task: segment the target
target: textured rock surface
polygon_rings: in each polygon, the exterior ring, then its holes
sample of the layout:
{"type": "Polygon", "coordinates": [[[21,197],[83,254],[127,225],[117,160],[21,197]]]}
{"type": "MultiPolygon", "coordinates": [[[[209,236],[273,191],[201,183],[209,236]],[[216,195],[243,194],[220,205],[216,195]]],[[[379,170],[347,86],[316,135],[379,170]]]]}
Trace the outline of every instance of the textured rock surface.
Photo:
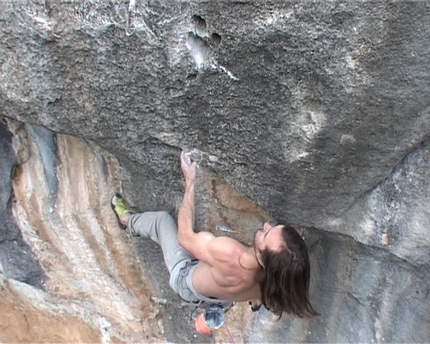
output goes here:
{"type": "MultiPolygon", "coordinates": [[[[14,226],[20,229],[21,238],[13,242],[21,251],[2,245],[1,259],[4,275],[1,280],[2,304],[2,342],[24,342],[93,342],[122,340],[129,341],[153,341],[157,338],[162,338],[162,328],[158,322],[158,306],[151,302],[152,286],[137,260],[136,253],[130,250],[132,246],[120,233],[110,210],[109,201],[113,190],[120,188],[118,167],[114,158],[79,139],[66,135],[56,135],[40,127],[10,122],[9,133],[17,162],[13,171],[13,193],[9,193],[9,201],[6,209],[12,212],[14,226]],[[18,277],[12,268],[23,257],[33,257],[32,264],[21,265],[18,277]],[[38,266],[38,275],[43,276],[43,283],[34,280],[35,270],[34,266],[38,266]]],[[[8,233],[6,228],[2,226],[2,232],[8,233]]]]}
{"type": "Polygon", "coordinates": [[[0,182],[0,215],[2,219],[2,223],[0,231],[0,260],[3,271],[11,278],[39,287],[43,284],[44,276],[43,272],[25,241],[23,241],[22,235],[13,218],[11,210],[12,194],[12,178],[13,170],[17,162],[12,144],[12,134],[8,129],[8,125],[3,117],[0,123],[0,173],[1,177],[0,182]]]}
{"type": "MultiPolygon", "coordinates": [[[[1,206],[8,222],[0,227],[2,236],[0,256],[1,267],[0,274],[1,311],[0,324],[2,342],[150,342],[166,340],[177,342],[203,342],[208,339],[197,336],[193,330],[194,307],[186,305],[169,289],[167,272],[159,247],[149,240],[131,237],[124,231],[119,231],[109,203],[114,190],[122,191],[119,167],[115,158],[95,145],[68,135],[54,133],[44,128],[2,118],[2,166],[8,167],[1,179],[3,187],[0,194],[5,200],[1,206]]],[[[256,228],[268,217],[267,213],[243,198],[212,172],[202,169],[200,173],[199,191],[199,227],[211,228],[215,233],[233,235],[240,240],[251,243],[246,228],[256,228]],[[234,233],[221,231],[228,226],[234,226],[234,233]]],[[[244,337],[240,329],[254,317],[246,306],[242,304],[229,313],[230,325],[237,339],[244,337]]],[[[218,333],[217,338],[221,341],[225,333],[218,333]]]]}
{"type": "MultiPolygon", "coordinates": [[[[430,337],[429,286],[430,244],[429,240],[430,40],[430,5],[426,2],[331,2],[311,3],[138,1],[128,21],[127,3],[116,1],[19,1],[4,1],[0,15],[0,115],[94,141],[119,159],[124,191],[141,209],[175,209],[182,191],[178,154],[182,147],[195,147],[203,151],[199,191],[198,227],[214,230],[216,225],[237,226],[239,235],[249,241],[255,225],[268,216],[237,195],[222,180],[266,210],[272,217],[307,227],[314,270],[311,293],[322,316],[312,321],[284,320],[276,324],[263,311],[242,338],[246,341],[284,341],[391,342],[396,341],[427,342],[430,337]]],[[[6,221],[1,233],[1,257],[4,274],[11,278],[40,287],[45,279],[52,281],[40,258],[29,253],[23,227],[11,211],[11,174],[18,159],[10,148],[11,135],[1,128],[2,216],[6,221]]],[[[53,150],[40,157],[44,176],[43,197],[54,205],[64,202],[91,209],[95,197],[82,204],[67,194],[51,172],[58,169],[53,150]]],[[[188,333],[172,334],[187,324],[178,320],[180,312],[169,311],[173,319],[163,318],[168,341],[197,341],[188,333]]],[[[49,133],[36,126],[28,130],[36,145],[58,146],[49,133]]],[[[165,280],[147,260],[141,259],[154,283],[165,280]]],[[[92,186],[92,174],[82,176],[81,189],[92,186]]],[[[155,293],[170,293],[165,285],[155,293]]]]}

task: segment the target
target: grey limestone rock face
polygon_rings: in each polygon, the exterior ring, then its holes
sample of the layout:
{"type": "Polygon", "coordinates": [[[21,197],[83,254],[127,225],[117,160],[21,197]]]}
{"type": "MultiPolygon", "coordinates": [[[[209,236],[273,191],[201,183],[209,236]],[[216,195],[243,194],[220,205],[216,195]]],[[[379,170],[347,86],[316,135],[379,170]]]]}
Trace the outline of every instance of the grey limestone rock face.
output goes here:
{"type": "Polygon", "coordinates": [[[430,293],[428,265],[416,267],[396,257],[384,250],[360,244],[348,237],[313,231],[311,242],[311,263],[314,270],[311,292],[314,296],[315,304],[321,316],[307,322],[299,319],[288,319],[275,322],[270,312],[260,312],[248,338],[248,342],[269,342],[276,343],[283,342],[287,337],[289,342],[340,343],[374,342],[378,343],[407,342],[427,342],[429,337],[428,320],[429,305],[427,301],[430,293]]]}
{"type": "Polygon", "coordinates": [[[16,157],[11,143],[13,136],[8,127],[4,118],[0,118],[0,216],[2,220],[0,227],[0,269],[6,276],[29,284],[42,289],[45,277],[43,271],[39,265],[31,249],[23,239],[20,231],[13,218],[11,210],[11,204],[14,200],[11,182],[15,167],[17,163],[16,157]]]}
{"type": "Polygon", "coordinates": [[[5,115],[91,139],[137,164],[152,161],[155,174],[160,176],[168,168],[147,146],[155,142],[155,146],[196,147],[217,158],[208,164],[243,193],[273,213],[280,219],[314,226],[328,216],[339,216],[358,198],[390,174],[393,167],[414,147],[428,138],[429,118],[428,25],[429,7],[427,3],[290,3],[166,2],[138,3],[132,18],[136,30],[130,37],[125,34],[126,5],[116,1],[56,2],[17,2],[6,2],[1,19],[2,63],[1,102],[5,115]],[[195,28],[196,16],[207,25],[205,30],[195,28]],[[212,32],[222,39],[220,45],[213,44],[212,32]]]}
{"type": "Polygon", "coordinates": [[[182,148],[195,148],[202,152],[201,166],[215,172],[242,194],[266,210],[276,219],[308,227],[314,270],[312,292],[321,317],[310,322],[295,320],[287,326],[278,326],[271,339],[265,336],[270,322],[261,314],[249,341],[279,340],[355,342],[429,341],[429,283],[430,245],[429,238],[430,46],[430,4],[426,2],[319,2],[136,1],[136,8],[130,12],[125,1],[4,1],[0,15],[0,115],[91,140],[116,156],[123,167],[124,186],[133,201],[146,209],[173,208],[182,189],[178,155],[182,148]]]}

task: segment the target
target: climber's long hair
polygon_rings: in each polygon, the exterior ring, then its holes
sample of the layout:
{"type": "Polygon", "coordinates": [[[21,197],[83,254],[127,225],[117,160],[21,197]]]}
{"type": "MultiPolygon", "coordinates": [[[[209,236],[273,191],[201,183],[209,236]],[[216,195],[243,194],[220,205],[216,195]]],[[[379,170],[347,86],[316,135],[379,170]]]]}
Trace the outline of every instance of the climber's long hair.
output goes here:
{"type": "Polygon", "coordinates": [[[264,306],[280,318],[283,312],[294,315],[301,318],[309,318],[318,315],[310,303],[308,294],[310,281],[310,266],[308,253],[306,245],[302,237],[294,227],[288,226],[284,226],[282,233],[283,243],[280,251],[275,252],[267,250],[261,251],[261,260],[263,264],[263,276],[260,282],[261,300],[264,306]]]}

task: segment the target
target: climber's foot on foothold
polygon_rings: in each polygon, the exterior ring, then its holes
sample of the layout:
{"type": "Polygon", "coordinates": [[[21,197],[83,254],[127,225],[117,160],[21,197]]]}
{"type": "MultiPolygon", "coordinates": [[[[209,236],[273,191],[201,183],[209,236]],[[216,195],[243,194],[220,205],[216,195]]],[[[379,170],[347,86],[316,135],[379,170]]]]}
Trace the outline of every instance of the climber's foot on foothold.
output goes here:
{"type": "Polygon", "coordinates": [[[132,208],[123,198],[119,193],[115,193],[111,200],[111,207],[115,214],[119,225],[122,230],[125,230],[127,227],[128,221],[130,217],[134,212],[132,208]]]}

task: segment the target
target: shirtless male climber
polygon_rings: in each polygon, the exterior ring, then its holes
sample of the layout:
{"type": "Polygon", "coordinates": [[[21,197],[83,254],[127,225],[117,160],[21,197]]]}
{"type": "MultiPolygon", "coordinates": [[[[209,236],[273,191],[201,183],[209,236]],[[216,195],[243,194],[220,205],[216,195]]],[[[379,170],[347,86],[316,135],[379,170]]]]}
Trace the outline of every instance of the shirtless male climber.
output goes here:
{"type": "Polygon", "coordinates": [[[225,308],[234,302],[248,301],[255,306],[262,304],[268,309],[280,317],[283,312],[300,317],[311,317],[317,314],[310,303],[308,295],[310,276],[310,264],[306,245],[299,232],[293,227],[285,225],[273,226],[265,222],[263,228],[256,231],[253,247],[248,247],[229,237],[216,237],[210,232],[194,232],[196,163],[188,161],[183,151],[181,157],[181,166],[185,181],[185,192],[178,214],[178,226],[166,211],[156,212],[134,213],[121,196],[115,195],[112,199],[112,206],[123,227],[128,229],[133,236],[149,237],[161,246],[166,264],[170,274],[170,286],[183,300],[202,307],[215,304],[225,308]]]}

